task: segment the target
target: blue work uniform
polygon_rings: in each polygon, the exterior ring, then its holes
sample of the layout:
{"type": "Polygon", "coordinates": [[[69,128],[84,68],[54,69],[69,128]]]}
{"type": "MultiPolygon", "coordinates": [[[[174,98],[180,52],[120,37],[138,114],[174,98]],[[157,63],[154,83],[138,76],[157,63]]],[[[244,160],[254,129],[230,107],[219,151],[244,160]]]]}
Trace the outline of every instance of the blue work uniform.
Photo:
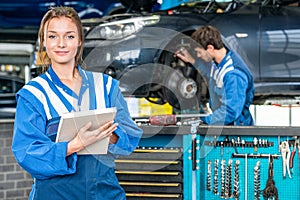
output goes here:
{"type": "Polygon", "coordinates": [[[119,183],[114,171],[115,165],[114,159],[120,155],[128,155],[136,148],[143,132],[136,125],[130,116],[126,102],[123,97],[119,88],[118,81],[104,74],[86,71],[79,66],[77,67],[82,78],[82,83],[79,95],[75,93],[68,87],[62,83],[51,67],[43,74],[33,79],[22,88],[17,94],[17,109],[15,117],[14,134],[12,145],[12,150],[18,163],[28,172],[33,176],[34,182],[29,199],[39,199],[43,200],[52,199],[58,200],[62,199],[83,200],[121,200],[126,199],[125,192],[119,183]],[[63,113],[105,108],[106,107],[116,107],[118,110],[114,121],[118,123],[117,129],[113,132],[118,136],[118,140],[116,144],[109,144],[108,154],[96,155],[78,155],[76,153],[66,156],[68,142],[55,142],[59,119],[63,113]]]}
{"type": "Polygon", "coordinates": [[[210,97],[209,100],[209,105],[213,113],[205,117],[201,117],[201,120],[205,123],[211,125],[231,125],[244,126],[255,125],[249,109],[254,97],[254,86],[253,77],[247,66],[239,55],[232,51],[228,50],[226,55],[218,65],[213,62],[209,67],[199,61],[194,65],[202,71],[202,73],[208,77],[208,85],[210,97]]]}

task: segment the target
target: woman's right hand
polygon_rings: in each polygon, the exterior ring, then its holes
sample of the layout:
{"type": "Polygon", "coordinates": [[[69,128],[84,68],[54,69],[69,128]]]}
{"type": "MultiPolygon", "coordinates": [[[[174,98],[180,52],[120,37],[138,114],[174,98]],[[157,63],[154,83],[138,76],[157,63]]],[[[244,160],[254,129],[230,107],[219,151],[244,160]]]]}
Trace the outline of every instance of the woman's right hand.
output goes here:
{"type": "Polygon", "coordinates": [[[116,129],[118,124],[117,123],[113,123],[113,121],[109,121],[97,129],[91,131],[89,130],[92,125],[91,121],[88,123],[80,129],[76,137],[68,143],[67,156],[75,152],[77,152],[83,149],[87,146],[107,137],[110,137],[116,129]]]}

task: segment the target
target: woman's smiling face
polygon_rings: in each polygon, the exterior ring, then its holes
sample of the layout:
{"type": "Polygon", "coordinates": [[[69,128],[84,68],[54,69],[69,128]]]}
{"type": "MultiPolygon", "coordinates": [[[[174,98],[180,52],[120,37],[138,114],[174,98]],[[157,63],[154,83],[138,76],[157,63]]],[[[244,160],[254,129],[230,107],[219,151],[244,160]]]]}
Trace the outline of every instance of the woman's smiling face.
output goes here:
{"type": "Polygon", "coordinates": [[[61,64],[65,65],[70,64],[75,65],[75,57],[77,53],[79,47],[81,43],[79,36],[78,30],[75,23],[70,18],[64,17],[56,17],[49,20],[45,27],[44,42],[48,56],[51,60],[52,65],[61,64]]]}

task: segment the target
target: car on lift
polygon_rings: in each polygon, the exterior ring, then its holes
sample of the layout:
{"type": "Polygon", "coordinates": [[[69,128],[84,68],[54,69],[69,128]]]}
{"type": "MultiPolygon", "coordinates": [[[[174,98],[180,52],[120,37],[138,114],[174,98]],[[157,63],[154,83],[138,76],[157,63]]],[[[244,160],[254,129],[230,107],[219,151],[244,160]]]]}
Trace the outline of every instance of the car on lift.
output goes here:
{"type": "Polygon", "coordinates": [[[30,43],[34,44],[36,42],[37,32],[41,21],[43,16],[50,7],[57,6],[69,6],[74,8],[82,19],[86,18],[97,17],[101,17],[107,15],[124,11],[124,6],[117,0],[104,0],[100,1],[96,0],[41,0],[21,0],[23,1],[15,0],[0,0],[0,42],[23,42],[30,43]]]}
{"type": "Polygon", "coordinates": [[[198,28],[204,25],[213,25],[219,29],[226,45],[240,54],[248,65],[254,77],[255,83],[255,96],[253,104],[299,102],[300,90],[300,8],[297,0],[236,0],[220,2],[216,0],[206,1],[191,1],[169,9],[152,11],[153,6],[158,2],[152,0],[146,1],[123,0],[122,3],[129,8],[126,13],[95,19],[83,20],[86,32],[85,38],[84,61],[88,69],[106,73],[119,80],[122,92],[126,96],[144,97],[153,103],[162,104],[167,102],[177,109],[195,109],[199,105],[207,104],[209,94],[207,89],[206,80],[195,67],[183,62],[174,56],[174,52],[181,48],[191,48],[193,42],[190,36],[198,28]]]}

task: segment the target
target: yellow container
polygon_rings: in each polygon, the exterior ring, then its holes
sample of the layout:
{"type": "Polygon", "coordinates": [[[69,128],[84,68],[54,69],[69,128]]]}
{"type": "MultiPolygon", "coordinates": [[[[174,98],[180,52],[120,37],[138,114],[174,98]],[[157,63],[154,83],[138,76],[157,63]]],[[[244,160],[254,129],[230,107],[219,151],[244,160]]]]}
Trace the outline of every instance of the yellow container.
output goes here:
{"type": "MultiPolygon", "coordinates": [[[[157,104],[149,102],[147,99],[143,98],[139,98],[138,101],[138,115],[141,116],[150,116],[157,115],[172,114],[172,107],[170,104],[166,103],[162,105],[157,104]]],[[[154,101],[155,101],[154,97],[153,100],[154,101]]]]}

